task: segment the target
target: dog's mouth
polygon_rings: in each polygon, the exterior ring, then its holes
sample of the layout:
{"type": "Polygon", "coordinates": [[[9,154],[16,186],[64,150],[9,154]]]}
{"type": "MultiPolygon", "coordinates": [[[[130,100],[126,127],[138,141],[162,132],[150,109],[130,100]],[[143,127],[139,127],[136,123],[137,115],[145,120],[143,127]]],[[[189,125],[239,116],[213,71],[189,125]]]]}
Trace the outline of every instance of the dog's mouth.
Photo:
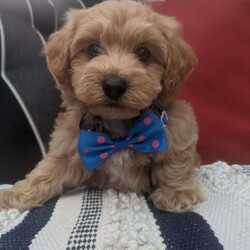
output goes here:
{"type": "Polygon", "coordinates": [[[130,119],[135,117],[139,115],[140,114],[140,110],[131,108],[121,104],[122,103],[116,102],[111,102],[101,105],[94,105],[89,106],[89,111],[95,115],[97,115],[105,119],[130,119]]]}
{"type": "Polygon", "coordinates": [[[118,104],[108,104],[107,106],[111,108],[117,108],[115,109],[120,108],[122,107],[118,104]]]}
{"type": "Polygon", "coordinates": [[[108,101],[107,106],[111,108],[122,108],[122,106],[120,102],[118,101],[108,101]]]}
{"type": "Polygon", "coordinates": [[[131,119],[135,117],[139,116],[142,111],[143,110],[147,109],[151,104],[147,105],[136,105],[136,103],[130,102],[129,103],[127,99],[121,98],[113,99],[109,98],[105,98],[101,101],[103,102],[95,103],[89,103],[86,105],[88,108],[89,112],[93,114],[93,115],[97,115],[103,118],[104,119],[113,119],[117,120],[122,119],[131,119]]]}

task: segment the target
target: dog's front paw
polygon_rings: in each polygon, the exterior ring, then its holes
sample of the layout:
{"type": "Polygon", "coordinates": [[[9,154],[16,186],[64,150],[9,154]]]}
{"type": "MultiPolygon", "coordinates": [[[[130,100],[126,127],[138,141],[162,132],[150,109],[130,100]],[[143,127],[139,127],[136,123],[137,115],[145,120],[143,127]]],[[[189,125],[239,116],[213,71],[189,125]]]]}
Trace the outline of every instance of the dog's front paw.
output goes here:
{"type": "Polygon", "coordinates": [[[0,211],[3,210],[8,209],[10,208],[8,200],[8,195],[9,191],[7,190],[0,190],[0,211]]]}
{"type": "Polygon", "coordinates": [[[156,207],[161,210],[172,212],[184,212],[192,210],[205,200],[203,196],[198,189],[184,190],[172,190],[166,187],[162,187],[157,189],[156,189],[150,196],[155,206],[156,207]]]}
{"type": "Polygon", "coordinates": [[[22,195],[18,193],[13,191],[12,189],[7,189],[9,190],[0,190],[0,211],[2,210],[14,208],[18,209],[21,213],[22,212],[29,209],[30,207],[30,206],[29,202],[28,202],[23,199],[22,200],[22,195]]]}

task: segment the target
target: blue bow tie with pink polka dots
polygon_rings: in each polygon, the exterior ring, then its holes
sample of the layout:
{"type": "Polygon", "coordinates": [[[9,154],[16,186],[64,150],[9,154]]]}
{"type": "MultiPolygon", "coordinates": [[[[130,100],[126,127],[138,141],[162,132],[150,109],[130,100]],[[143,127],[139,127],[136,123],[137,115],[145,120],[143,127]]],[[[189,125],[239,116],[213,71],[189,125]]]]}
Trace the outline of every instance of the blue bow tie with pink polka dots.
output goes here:
{"type": "Polygon", "coordinates": [[[130,129],[127,135],[116,139],[112,139],[104,133],[94,131],[86,130],[80,130],[80,134],[78,142],[78,149],[81,159],[88,171],[90,171],[98,167],[104,163],[115,152],[119,150],[126,149],[130,149],[138,151],[147,153],[149,152],[164,151],[168,149],[168,145],[165,128],[168,120],[167,115],[165,111],[162,112],[160,117],[151,109],[150,109],[135,120],[130,129]]]}

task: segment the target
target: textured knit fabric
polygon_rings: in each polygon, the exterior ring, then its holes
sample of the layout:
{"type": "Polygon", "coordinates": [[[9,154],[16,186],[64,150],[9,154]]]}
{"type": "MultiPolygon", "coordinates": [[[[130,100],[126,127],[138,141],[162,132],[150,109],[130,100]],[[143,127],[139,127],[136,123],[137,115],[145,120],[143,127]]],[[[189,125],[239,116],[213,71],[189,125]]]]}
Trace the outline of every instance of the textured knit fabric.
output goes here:
{"type": "Polygon", "coordinates": [[[16,249],[20,250],[27,249],[41,250],[88,249],[94,249],[101,250],[114,249],[118,250],[127,249],[161,250],[165,249],[182,250],[218,250],[222,249],[231,250],[250,250],[250,244],[248,240],[250,229],[250,178],[245,171],[245,167],[237,165],[230,166],[222,162],[218,162],[211,165],[204,166],[195,171],[200,188],[207,198],[206,202],[192,212],[180,214],[163,212],[155,208],[152,203],[147,197],[133,193],[119,193],[113,190],[86,189],[82,187],[70,191],[58,198],[50,201],[42,207],[20,214],[14,209],[0,212],[0,249],[9,250],[16,249]]]}

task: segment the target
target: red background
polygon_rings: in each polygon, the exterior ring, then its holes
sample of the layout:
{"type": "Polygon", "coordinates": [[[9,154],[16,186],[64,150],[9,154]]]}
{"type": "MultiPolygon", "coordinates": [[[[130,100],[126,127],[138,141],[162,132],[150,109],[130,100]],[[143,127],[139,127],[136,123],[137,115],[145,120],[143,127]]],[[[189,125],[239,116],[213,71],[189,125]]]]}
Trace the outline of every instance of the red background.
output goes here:
{"type": "Polygon", "coordinates": [[[191,75],[184,85],[180,96],[190,102],[194,108],[200,129],[200,137],[198,148],[203,163],[210,163],[219,160],[223,160],[232,163],[250,164],[250,1],[246,0],[213,0],[209,1],[185,0],[168,0],[164,2],[158,2],[152,3],[153,9],[163,14],[174,16],[182,23],[183,27],[184,37],[192,46],[198,58],[199,62],[191,75]]]}

